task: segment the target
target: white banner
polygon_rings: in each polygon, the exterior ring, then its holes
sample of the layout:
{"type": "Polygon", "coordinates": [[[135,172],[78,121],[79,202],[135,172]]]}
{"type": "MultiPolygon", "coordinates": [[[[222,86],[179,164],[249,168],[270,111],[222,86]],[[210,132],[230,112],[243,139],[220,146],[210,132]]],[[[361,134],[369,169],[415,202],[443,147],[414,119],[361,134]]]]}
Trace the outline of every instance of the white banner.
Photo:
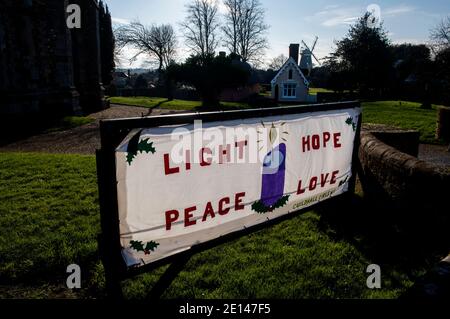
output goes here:
{"type": "Polygon", "coordinates": [[[193,245],[211,240],[221,236],[304,208],[347,191],[351,174],[353,146],[360,109],[345,109],[336,111],[319,112],[221,122],[197,123],[189,125],[151,128],[131,132],[116,150],[117,184],[122,254],[128,266],[139,266],[188,249],[193,245]]]}

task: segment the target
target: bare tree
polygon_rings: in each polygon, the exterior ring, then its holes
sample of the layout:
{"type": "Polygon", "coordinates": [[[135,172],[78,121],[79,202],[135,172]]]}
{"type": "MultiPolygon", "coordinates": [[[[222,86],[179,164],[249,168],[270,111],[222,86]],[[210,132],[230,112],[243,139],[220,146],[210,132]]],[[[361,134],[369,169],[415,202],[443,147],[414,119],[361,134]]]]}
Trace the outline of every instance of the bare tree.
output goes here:
{"type": "Polygon", "coordinates": [[[227,11],[225,15],[225,24],[222,28],[224,35],[224,43],[229,50],[233,53],[238,54],[239,34],[239,28],[243,9],[242,8],[243,0],[224,0],[224,5],[227,11]]]}
{"type": "Polygon", "coordinates": [[[268,68],[274,70],[274,71],[278,71],[284,64],[288,59],[284,54],[282,54],[278,56],[273,58],[272,59],[269,63],[268,66],[268,68]]]}
{"type": "Polygon", "coordinates": [[[431,30],[431,32],[430,37],[433,42],[434,46],[434,50],[435,49],[438,51],[445,48],[450,47],[450,16],[444,18],[438,25],[431,30]]]}
{"type": "Polygon", "coordinates": [[[122,53],[118,45],[115,45],[114,50],[114,61],[116,66],[120,65],[122,64],[122,60],[123,58],[122,53]]]}
{"type": "Polygon", "coordinates": [[[265,11],[259,0],[224,0],[224,4],[227,10],[225,17],[225,24],[222,29],[224,33],[224,40],[225,44],[230,51],[239,55],[245,61],[256,63],[261,61],[265,51],[268,47],[268,41],[266,35],[269,27],[265,22],[265,11]]]}
{"type": "Polygon", "coordinates": [[[216,0],[193,0],[186,6],[187,10],[187,15],[184,22],[180,24],[183,27],[184,31],[186,45],[195,53],[204,58],[208,56],[213,55],[218,45],[217,37],[217,33],[219,25],[217,11],[218,13],[218,5],[216,0]]]}
{"type": "Polygon", "coordinates": [[[160,72],[168,66],[174,58],[176,53],[176,48],[177,42],[175,33],[171,25],[169,24],[146,26],[138,21],[134,21],[129,24],[121,25],[115,30],[115,34],[118,47],[121,49],[128,46],[137,50],[137,53],[130,60],[135,60],[139,55],[146,54],[151,59],[155,60],[158,64],[158,71],[160,72]]]}

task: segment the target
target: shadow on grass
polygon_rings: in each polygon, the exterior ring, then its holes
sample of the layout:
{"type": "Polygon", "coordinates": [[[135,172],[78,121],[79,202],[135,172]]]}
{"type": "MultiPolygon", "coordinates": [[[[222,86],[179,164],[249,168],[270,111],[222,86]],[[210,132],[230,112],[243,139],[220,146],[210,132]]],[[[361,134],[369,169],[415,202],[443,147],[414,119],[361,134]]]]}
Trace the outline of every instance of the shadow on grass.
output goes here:
{"type": "Polygon", "coordinates": [[[153,109],[161,107],[162,105],[166,103],[172,101],[168,99],[165,100],[161,101],[156,104],[151,108],[150,109],[150,110],[153,109]]]}
{"type": "MultiPolygon", "coordinates": [[[[399,208],[388,201],[369,201],[358,195],[350,195],[347,201],[330,202],[318,210],[321,215],[320,226],[322,230],[335,239],[348,241],[353,245],[365,256],[381,267],[383,273],[392,281],[397,280],[388,274],[401,272],[407,275],[410,280],[416,283],[444,257],[448,254],[448,231],[450,226],[449,219],[438,205],[426,209],[417,207],[399,208]]],[[[410,295],[408,290],[405,295],[410,295]]]]}
{"type": "Polygon", "coordinates": [[[171,100],[167,99],[162,101],[161,101],[156,104],[153,106],[148,108],[148,112],[147,112],[146,116],[150,116],[153,110],[156,109],[160,108],[163,104],[168,102],[171,100]]]}

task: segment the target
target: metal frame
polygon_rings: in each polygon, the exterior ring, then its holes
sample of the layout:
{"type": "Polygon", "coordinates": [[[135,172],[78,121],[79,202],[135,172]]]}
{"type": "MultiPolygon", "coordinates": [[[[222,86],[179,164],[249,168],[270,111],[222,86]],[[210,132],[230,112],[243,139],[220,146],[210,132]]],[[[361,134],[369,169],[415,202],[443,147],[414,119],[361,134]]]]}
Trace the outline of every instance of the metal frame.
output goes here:
{"type": "MultiPolygon", "coordinates": [[[[278,223],[318,206],[321,202],[309,207],[248,228],[233,232],[213,240],[196,245],[190,249],[137,268],[127,269],[121,254],[117,190],[115,155],[116,148],[132,129],[154,127],[168,125],[193,123],[197,119],[205,122],[234,120],[290,114],[296,114],[353,108],[360,108],[360,102],[356,101],[309,105],[230,111],[179,114],[137,118],[113,119],[100,121],[101,149],[96,152],[101,221],[101,234],[99,238],[99,248],[105,271],[107,295],[111,298],[122,298],[121,281],[141,273],[146,272],[171,262],[172,264],[156,285],[151,293],[151,297],[159,297],[172,280],[192,255],[196,253],[213,247],[242,236],[278,223]]],[[[354,192],[356,177],[357,158],[360,139],[361,115],[358,121],[354,144],[352,166],[352,176],[349,182],[349,191],[333,198],[335,199],[354,192]]]]}

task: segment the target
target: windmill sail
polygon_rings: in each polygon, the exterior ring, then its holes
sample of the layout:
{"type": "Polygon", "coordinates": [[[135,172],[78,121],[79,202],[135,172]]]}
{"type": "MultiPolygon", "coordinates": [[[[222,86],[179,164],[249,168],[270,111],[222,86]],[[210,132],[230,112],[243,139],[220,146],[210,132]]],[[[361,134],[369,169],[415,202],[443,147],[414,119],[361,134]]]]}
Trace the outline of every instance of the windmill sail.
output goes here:
{"type": "Polygon", "coordinates": [[[303,49],[301,52],[301,58],[299,66],[303,73],[308,76],[311,72],[313,66],[312,57],[316,60],[320,66],[320,62],[313,52],[317,43],[318,38],[317,35],[311,49],[308,46],[304,41],[302,41],[303,49]]]}

